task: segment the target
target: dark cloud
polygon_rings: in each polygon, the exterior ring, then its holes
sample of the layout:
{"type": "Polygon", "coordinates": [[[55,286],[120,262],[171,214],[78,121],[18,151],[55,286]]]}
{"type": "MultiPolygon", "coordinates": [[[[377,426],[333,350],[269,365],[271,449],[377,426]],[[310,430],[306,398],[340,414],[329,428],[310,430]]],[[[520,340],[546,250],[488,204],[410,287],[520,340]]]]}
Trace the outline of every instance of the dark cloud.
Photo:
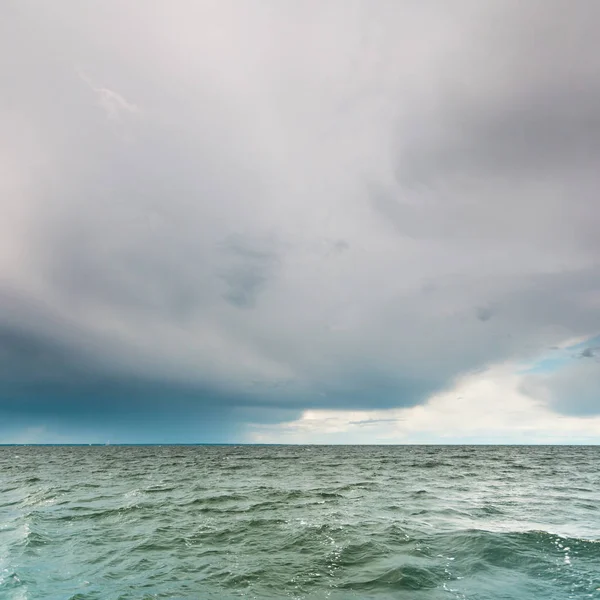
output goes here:
{"type": "Polygon", "coordinates": [[[83,442],[104,440],[141,442],[210,441],[235,440],[240,433],[234,414],[235,407],[249,402],[241,395],[197,384],[193,385],[148,377],[138,378],[83,354],[81,347],[70,347],[52,340],[38,338],[30,333],[4,329],[0,334],[0,432],[10,439],[10,430],[38,425],[50,429],[52,434],[83,442]]]}
{"type": "Polygon", "coordinates": [[[5,326],[0,329],[0,381],[6,383],[38,382],[44,384],[56,381],[64,382],[81,380],[94,376],[89,370],[97,371],[99,365],[93,361],[85,361],[79,348],[70,348],[54,339],[45,339],[30,332],[8,328],[5,326]]]}

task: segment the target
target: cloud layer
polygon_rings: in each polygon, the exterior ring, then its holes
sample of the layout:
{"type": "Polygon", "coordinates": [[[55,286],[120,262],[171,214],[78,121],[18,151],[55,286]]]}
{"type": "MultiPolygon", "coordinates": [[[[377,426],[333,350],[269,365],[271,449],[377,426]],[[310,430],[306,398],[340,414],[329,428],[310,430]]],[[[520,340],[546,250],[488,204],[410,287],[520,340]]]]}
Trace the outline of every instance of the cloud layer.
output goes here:
{"type": "MultiPolygon", "coordinates": [[[[259,443],[322,443],[413,444],[596,444],[600,435],[600,415],[579,416],[558,414],[543,401],[522,392],[520,377],[505,368],[492,368],[483,376],[467,376],[458,381],[453,390],[432,396],[427,402],[414,407],[397,409],[348,411],[306,410],[298,419],[274,424],[248,424],[246,433],[252,441],[259,443]]],[[[570,389],[570,396],[579,391],[576,386],[570,389]]]]}
{"type": "MultiPolygon", "coordinates": [[[[438,1],[180,2],[173,6],[108,0],[84,5],[69,1],[48,7],[32,2],[8,2],[1,8],[0,181],[3,215],[0,224],[0,411],[11,415],[16,427],[91,427],[92,420],[136,439],[154,439],[169,413],[173,439],[236,436],[245,422],[291,422],[309,410],[384,410],[421,405],[465,376],[496,365],[531,360],[567,339],[595,335],[600,329],[600,176],[595,162],[600,149],[600,54],[595,50],[600,6],[592,0],[577,2],[566,15],[559,1],[462,0],[452,5],[438,1]]],[[[523,382],[528,394],[562,414],[599,414],[597,363],[590,361],[573,376],[566,371],[523,382]]]]}

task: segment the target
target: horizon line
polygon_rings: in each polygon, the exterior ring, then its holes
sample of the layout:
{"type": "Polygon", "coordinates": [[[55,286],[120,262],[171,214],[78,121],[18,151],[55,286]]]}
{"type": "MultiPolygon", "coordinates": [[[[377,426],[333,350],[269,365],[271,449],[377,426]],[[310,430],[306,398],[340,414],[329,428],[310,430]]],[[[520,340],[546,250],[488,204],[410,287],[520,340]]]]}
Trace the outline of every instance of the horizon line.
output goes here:
{"type": "Polygon", "coordinates": [[[178,442],[156,443],[151,442],[145,443],[50,443],[28,443],[0,443],[0,447],[27,447],[31,446],[38,447],[161,447],[166,446],[170,447],[217,446],[232,447],[245,446],[268,447],[360,447],[434,447],[438,446],[451,447],[477,446],[482,447],[600,447],[600,443],[478,443],[393,443],[286,443],[208,442],[178,442]]]}

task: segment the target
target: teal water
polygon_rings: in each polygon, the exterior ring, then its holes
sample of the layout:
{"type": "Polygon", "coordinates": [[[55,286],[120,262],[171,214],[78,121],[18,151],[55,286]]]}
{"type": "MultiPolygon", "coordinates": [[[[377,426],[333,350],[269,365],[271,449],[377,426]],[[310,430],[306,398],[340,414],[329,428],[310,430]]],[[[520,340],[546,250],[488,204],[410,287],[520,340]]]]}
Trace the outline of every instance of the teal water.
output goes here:
{"type": "Polygon", "coordinates": [[[176,598],[195,599],[258,598],[335,599],[373,598],[406,599],[539,599],[600,598],[600,447],[386,447],[216,446],[112,447],[0,447],[0,599],[89,600],[176,598]]]}

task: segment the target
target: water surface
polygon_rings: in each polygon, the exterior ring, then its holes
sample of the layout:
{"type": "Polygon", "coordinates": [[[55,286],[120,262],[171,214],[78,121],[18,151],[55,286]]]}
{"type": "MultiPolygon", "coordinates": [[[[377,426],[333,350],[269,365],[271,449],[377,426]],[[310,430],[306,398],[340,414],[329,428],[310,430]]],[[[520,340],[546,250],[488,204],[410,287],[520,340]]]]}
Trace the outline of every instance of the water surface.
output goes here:
{"type": "Polygon", "coordinates": [[[370,447],[262,446],[64,447],[0,447],[0,599],[91,600],[274,598],[318,599],[387,598],[412,600],[463,599],[538,599],[600,598],[600,447],[370,447]]]}

